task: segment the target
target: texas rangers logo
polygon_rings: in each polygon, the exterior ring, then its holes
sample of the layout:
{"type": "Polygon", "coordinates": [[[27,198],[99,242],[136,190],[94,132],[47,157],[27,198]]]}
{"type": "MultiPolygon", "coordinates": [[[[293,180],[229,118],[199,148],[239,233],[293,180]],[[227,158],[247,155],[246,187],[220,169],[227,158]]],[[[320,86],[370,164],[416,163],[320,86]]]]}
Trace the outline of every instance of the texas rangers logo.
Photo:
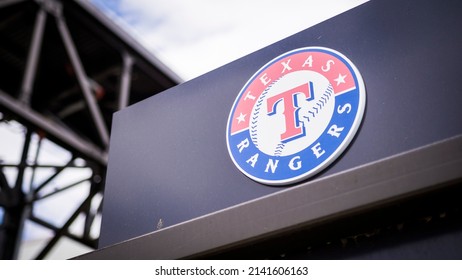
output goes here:
{"type": "Polygon", "coordinates": [[[265,184],[276,185],[290,184],[310,177],[327,167],[344,151],[351,141],[358,129],[364,113],[366,96],[364,83],[359,72],[349,59],[337,51],[322,47],[306,47],[285,53],[272,60],[255,73],[241,90],[234,103],[229,116],[227,128],[227,144],[231,158],[240,171],[252,179],[265,184]]]}

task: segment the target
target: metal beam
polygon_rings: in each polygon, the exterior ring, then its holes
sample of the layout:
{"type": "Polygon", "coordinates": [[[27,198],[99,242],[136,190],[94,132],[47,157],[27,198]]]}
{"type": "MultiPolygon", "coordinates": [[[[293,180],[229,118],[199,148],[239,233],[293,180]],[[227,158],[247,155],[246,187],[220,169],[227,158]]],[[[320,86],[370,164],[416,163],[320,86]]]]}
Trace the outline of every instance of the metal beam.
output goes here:
{"type": "MultiPolygon", "coordinates": [[[[53,168],[57,169],[65,167],[61,165],[43,164],[27,164],[24,166],[36,169],[39,168],[53,168]]],[[[79,169],[90,168],[87,166],[77,166],[73,163],[65,168],[75,168],[79,169]]],[[[0,164],[0,167],[12,167],[16,168],[20,165],[16,164],[0,164]]]]}
{"type": "Polygon", "coordinates": [[[24,222],[30,214],[30,205],[26,204],[25,197],[22,188],[24,180],[25,169],[25,163],[28,157],[32,132],[28,129],[26,133],[19,167],[18,168],[17,176],[15,184],[10,193],[11,205],[5,209],[5,219],[6,227],[4,231],[5,237],[0,247],[2,248],[1,257],[3,259],[17,259],[21,239],[24,226],[24,222]]]}
{"type": "MultiPolygon", "coordinates": [[[[114,76],[119,75],[120,72],[122,68],[121,66],[117,65],[105,70],[98,73],[92,75],[92,80],[96,83],[100,82],[106,79],[110,76],[114,76]]],[[[79,86],[80,85],[76,85],[71,87],[64,91],[59,93],[56,93],[56,97],[53,99],[53,103],[57,103],[60,104],[60,102],[64,99],[77,93],[81,90],[79,86]]]]}
{"type": "Polygon", "coordinates": [[[128,106],[129,105],[130,89],[130,88],[132,73],[133,58],[129,54],[125,53],[123,55],[123,66],[121,76],[120,87],[119,96],[118,109],[120,110],[128,106]]]}
{"type": "Polygon", "coordinates": [[[25,0],[4,0],[0,2],[0,8],[2,8],[7,7],[11,5],[16,4],[23,2],[25,2],[25,0]]]}
{"type": "Polygon", "coordinates": [[[91,230],[91,228],[97,215],[101,213],[102,209],[102,203],[101,201],[98,207],[95,211],[91,211],[91,204],[87,212],[87,215],[85,220],[83,236],[85,237],[83,238],[90,238],[91,230]]]}
{"type": "Polygon", "coordinates": [[[34,202],[40,200],[44,199],[57,194],[61,192],[69,189],[81,184],[90,180],[92,178],[86,178],[70,184],[66,186],[56,190],[55,191],[42,196],[37,197],[33,200],[34,202]]]}
{"type": "Polygon", "coordinates": [[[0,206],[5,207],[6,207],[10,206],[11,202],[11,199],[9,198],[11,190],[11,189],[5,176],[3,172],[3,169],[1,165],[0,167],[0,206]]]}
{"type": "Polygon", "coordinates": [[[4,174],[3,173],[3,166],[0,166],[0,192],[2,192],[10,188],[6,178],[4,174]]]}
{"type": "Polygon", "coordinates": [[[65,48],[68,54],[76,74],[78,82],[80,86],[91,115],[103,145],[107,147],[109,143],[109,133],[105,123],[100,109],[98,105],[95,97],[92,92],[88,79],[83,67],[82,63],[80,59],[66,23],[63,17],[60,16],[56,18],[56,22],[58,29],[63,41],[65,48]]]}
{"type": "Polygon", "coordinates": [[[55,235],[43,249],[37,256],[36,259],[43,259],[55,245],[63,235],[64,237],[68,231],[69,228],[82,211],[90,204],[93,197],[97,192],[91,192],[88,196],[71,216],[61,228],[57,230],[55,235]]]}
{"type": "Polygon", "coordinates": [[[27,61],[20,92],[19,96],[19,100],[27,104],[31,103],[30,100],[32,94],[33,84],[35,80],[36,72],[40,52],[42,44],[43,35],[45,27],[47,15],[45,11],[40,8],[38,12],[36,17],[32,39],[28,54],[27,61]]]}
{"type": "Polygon", "coordinates": [[[19,117],[23,121],[34,127],[39,128],[46,132],[50,136],[59,144],[63,145],[67,148],[78,153],[78,154],[86,159],[94,160],[103,165],[107,165],[107,152],[102,150],[91,142],[85,140],[74,132],[59,123],[45,117],[34,111],[29,107],[13,98],[1,90],[0,91],[0,107],[5,109],[19,117]]]}
{"type": "MultiPolygon", "coordinates": [[[[96,248],[97,244],[97,240],[91,239],[82,238],[71,233],[67,232],[66,231],[63,235],[73,240],[83,244],[92,248],[96,248]]],[[[37,217],[33,216],[32,215],[29,219],[29,220],[39,225],[49,229],[55,232],[59,231],[60,228],[53,225],[37,217]]]]}
{"type": "MultiPolygon", "coordinates": [[[[69,116],[86,108],[85,100],[78,100],[75,102],[70,104],[65,107],[61,108],[56,114],[59,118],[63,119],[69,116]]],[[[102,81],[110,75],[118,75],[123,67],[117,66],[104,71],[97,74],[92,74],[92,83],[97,83],[102,81]]],[[[80,91],[79,85],[72,87],[67,90],[60,93],[54,99],[52,104],[62,104],[61,100],[80,91]]]]}
{"type": "MultiPolygon", "coordinates": [[[[34,183],[36,172],[36,168],[32,168],[32,172],[30,180],[29,187],[28,191],[26,195],[26,199],[29,201],[31,201],[33,197],[33,193],[32,190],[34,183]]],[[[38,139],[37,145],[34,158],[33,165],[37,165],[38,160],[41,148],[43,138],[39,136],[38,139]]],[[[27,162],[26,163],[25,167],[27,168],[28,167],[27,162]]]]}
{"type": "Polygon", "coordinates": [[[40,191],[54,179],[63,171],[67,168],[68,165],[72,164],[75,159],[76,158],[72,157],[71,160],[69,160],[67,164],[57,169],[56,172],[49,177],[44,181],[37,187],[33,190],[34,194],[34,196],[37,196],[40,191]]]}
{"type": "MultiPolygon", "coordinates": [[[[84,211],[86,215],[83,234],[84,238],[90,238],[91,228],[94,222],[96,215],[101,211],[101,207],[102,203],[101,201],[96,210],[92,210],[92,203],[88,204],[84,211]]],[[[101,192],[102,194],[103,187],[103,183],[101,175],[101,171],[100,168],[96,167],[93,170],[93,179],[91,183],[90,189],[90,193],[94,193],[96,194],[101,192]]]]}

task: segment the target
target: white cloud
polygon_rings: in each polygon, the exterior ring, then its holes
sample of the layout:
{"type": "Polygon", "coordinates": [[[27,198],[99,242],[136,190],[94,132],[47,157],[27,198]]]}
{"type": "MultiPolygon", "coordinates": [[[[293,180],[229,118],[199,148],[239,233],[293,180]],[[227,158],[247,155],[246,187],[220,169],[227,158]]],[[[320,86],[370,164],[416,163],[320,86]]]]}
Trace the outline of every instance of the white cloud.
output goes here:
{"type": "Polygon", "coordinates": [[[182,77],[190,79],[266,46],[363,3],[368,0],[299,0],[271,1],[255,0],[251,1],[239,0],[230,1],[198,0],[194,1],[182,0],[121,0],[111,7],[134,31],[136,37],[151,51],[182,77]]]}

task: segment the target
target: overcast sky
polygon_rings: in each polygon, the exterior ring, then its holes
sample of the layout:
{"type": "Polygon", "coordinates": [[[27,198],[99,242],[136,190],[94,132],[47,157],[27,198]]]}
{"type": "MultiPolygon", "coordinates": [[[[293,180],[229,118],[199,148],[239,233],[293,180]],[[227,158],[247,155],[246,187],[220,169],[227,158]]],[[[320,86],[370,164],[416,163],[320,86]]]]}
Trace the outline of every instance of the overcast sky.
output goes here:
{"type": "Polygon", "coordinates": [[[282,1],[252,0],[235,0],[231,1],[213,0],[89,0],[102,11],[125,28],[177,74],[185,80],[191,79],[241,57],[298,32],[368,1],[366,0],[286,0],[282,1]]]}

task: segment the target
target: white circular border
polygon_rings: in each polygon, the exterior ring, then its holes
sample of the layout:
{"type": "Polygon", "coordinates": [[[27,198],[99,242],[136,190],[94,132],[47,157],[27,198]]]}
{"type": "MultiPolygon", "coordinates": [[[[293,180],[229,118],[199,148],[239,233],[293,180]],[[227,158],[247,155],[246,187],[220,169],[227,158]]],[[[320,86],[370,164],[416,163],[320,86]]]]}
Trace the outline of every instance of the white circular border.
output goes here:
{"type": "Polygon", "coordinates": [[[340,156],[349,145],[358,131],[364,115],[366,102],[366,93],[364,81],[357,67],[343,54],[335,50],[324,47],[312,46],[292,50],[282,54],[274,58],[263,66],[257,71],[254,74],[241,89],[234,102],[228,117],[226,132],[226,139],[228,152],[235,166],[245,175],[255,181],[263,184],[279,186],[293,184],[309,178],[313,176],[329,166],[340,156]],[[356,76],[357,82],[359,99],[357,113],[350,129],[344,140],[330,156],[314,168],[305,173],[288,179],[280,180],[268,180],[253,176],[241,168],[234,158],[229,143],[229,131],[235,107],[244,91],[262,71],[280,59],[288,56],[294,53],[308,50],[323,50],[327,52],[334,53],[348,63],[356,76]]]}

